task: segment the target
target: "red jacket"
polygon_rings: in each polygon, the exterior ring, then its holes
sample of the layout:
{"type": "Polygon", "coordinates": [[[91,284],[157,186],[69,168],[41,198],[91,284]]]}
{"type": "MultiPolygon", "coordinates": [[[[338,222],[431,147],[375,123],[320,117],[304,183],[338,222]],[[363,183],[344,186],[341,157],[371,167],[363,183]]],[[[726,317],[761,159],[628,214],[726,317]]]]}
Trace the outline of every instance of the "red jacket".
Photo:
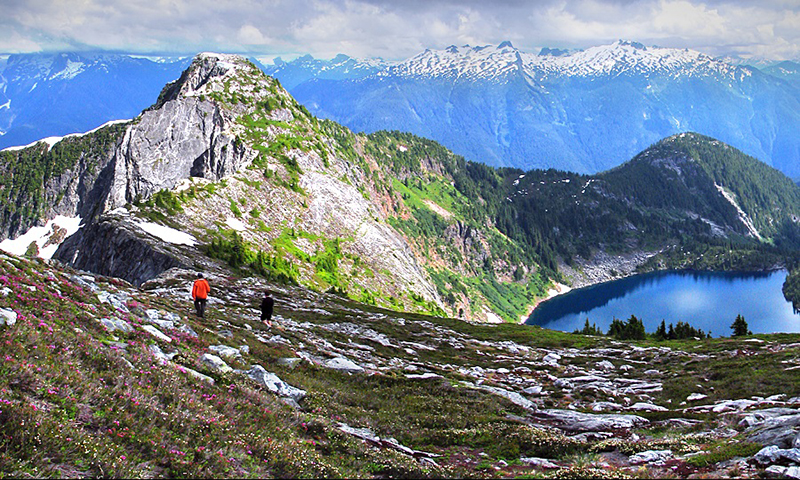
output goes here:
{"type": "Polygon", "coordinates": [[[210,286],[206,279],[199,279],[194,282],[192,291],[192,295],[193,299],[207,299],[208,295],[210,291],[210,286]]]}

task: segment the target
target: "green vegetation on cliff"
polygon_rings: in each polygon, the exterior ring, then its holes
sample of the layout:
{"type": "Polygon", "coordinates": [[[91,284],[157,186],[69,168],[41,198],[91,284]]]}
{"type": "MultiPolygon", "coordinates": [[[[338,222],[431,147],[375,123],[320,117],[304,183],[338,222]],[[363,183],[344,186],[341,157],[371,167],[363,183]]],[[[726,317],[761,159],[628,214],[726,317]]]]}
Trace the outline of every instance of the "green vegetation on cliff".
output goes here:
{"type": "Polygon", "coordinates": [[[57,179],[66,172],[72,172],[74,176],[82,175],[95,176],[99,174],[98,163],[101,159],[108,156],[110,151],[116,144],[128,123],[118,123],[99,129],[91,134],[65,137],[50,147],[47,142],[42,141],[29,148],[0,151],[0,225],[5,225],[11,235],[22,233],[43,217],[51,208],[58,204],[64,194],[64,185],[58,184],[57,179]]]}

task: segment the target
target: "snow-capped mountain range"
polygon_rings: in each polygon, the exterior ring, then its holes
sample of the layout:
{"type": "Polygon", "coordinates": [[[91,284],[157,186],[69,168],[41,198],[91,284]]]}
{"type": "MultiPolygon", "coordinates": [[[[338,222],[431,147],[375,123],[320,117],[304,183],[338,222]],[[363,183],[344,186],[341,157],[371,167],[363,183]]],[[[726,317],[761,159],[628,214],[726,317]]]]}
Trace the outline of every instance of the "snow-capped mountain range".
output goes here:
{"type": "Polygon", "coordinates": [[[426,50],[402,62],[361,62],[342,55],[328,62],[307,57],[264,67],[265,72],[276,77],[316,115],[336,120],[357,131],[402,130],[433,138],[466,158],[498,166],[558,168],[590,173],[611,168],[664,137],[686,131],[694,131],[718,138],[772,165],[795,178],[800,178],[800,88],[794,62],[762,69],[718,59],[691,49],[661,48],[628,41],[621,41],[571,52],[543,49],[538,54],[521,51],[507,41],[495,46],[452,46],[442,50],[426,50]]]}
{"type": "Polygon", "coordinates": [[[134,117],[155,101],[163,84],[177,78],[191,59],[163,57],[156,58],[100,53],[59,53],[55,54],[28,54],[10,55],[0,63],[0,148],[26,144],[47,136],[58,136],[90,130],[108,121],[134,117]]]}
{"type": "MultiPolygon", "coordinates": [[[[790,61],[758,68],[712,57],[690,49],[660,48],[623,40],[610,44],[572,51],[543,48],[537,53],[524,52],[507,41],[495,46],[453,46],[439,50],[426,50],[399,63],[339,55],[330,60],[318,60],[308,55],[286,62],[279,58],[258,66],[277,79],[315,115],[336,120],[357,131],[400,130],[431,138],[469,159],[497,166],[555,168],[591,173],[614,167],[662,138],[689,130],[718,138],[762,160],[798,180],[800,174],[800,64],[790,61]]],[[[163,84],[177,78],[190,59],[83,53],[13,55],[0,58],[0,147],[23,145],[42,138],[87,131],[111,120],[132,118],[154,103],[163,84]]]]}
{"type": "Polygon", "coordinates": [[[281,79],[281,83],[288,89],[313,78],[337,80],[353,78],[361,78],[384,71],[392,65],[380,59],[356,59],[340,53],[329,61],[316,59],[309,55],[302,56],[288,63],[279,57],[274,58],[271,63],[266,66],[262,63],[257,65],[263,70],[273,76],[281,79]]]}
{"type": "Polygon", "coordinates": [[[478,79],[501,79],[509,73],[523,73],[537,80],[561,76],[645,75],[649,74],[700,75],[717,74],[727,76],[746,74],[750,71],[738,67],[693,50],[650,47],[635,42],[619,41],[613,44],[557,55],[552,55],[547,51],[536,54],[527,53],[517,49],[509,42],[504,42],[497,46],[461,47],[451,46],[444,50],[427,50],[407,60],[385,69],[380,75],[414,77],[445,77],[452,76],[478,79]]]}

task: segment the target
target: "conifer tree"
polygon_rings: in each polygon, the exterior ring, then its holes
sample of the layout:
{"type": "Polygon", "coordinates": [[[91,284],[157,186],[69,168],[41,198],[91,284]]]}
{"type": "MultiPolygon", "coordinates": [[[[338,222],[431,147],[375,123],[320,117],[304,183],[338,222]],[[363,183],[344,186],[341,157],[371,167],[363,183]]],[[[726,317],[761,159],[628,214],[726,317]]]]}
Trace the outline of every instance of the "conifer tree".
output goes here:
{"type": "Polygon", "coordinates": [[[731,327],[734,337],[739,336],[751,335],[752,333],[749,329],[747,323],[742,315],[738,314],[731,327]]]}

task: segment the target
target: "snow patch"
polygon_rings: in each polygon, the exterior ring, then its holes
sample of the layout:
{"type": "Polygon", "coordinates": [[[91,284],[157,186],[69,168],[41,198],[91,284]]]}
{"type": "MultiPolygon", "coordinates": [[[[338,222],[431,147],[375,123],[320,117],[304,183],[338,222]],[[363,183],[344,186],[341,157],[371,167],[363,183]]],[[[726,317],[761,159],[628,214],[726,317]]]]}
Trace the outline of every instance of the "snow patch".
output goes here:
{"type": "Polygon", "coordinates": [[[504,323],[504,320],[498,315],[487,308],[486,309],[485,307],[484,312],[486,316],[486,321],[487,323],[496,324],[504,323]]]}
{"type": "Polygon", "coordinates": [[[11,100],[10,98],[7,102],[1,105],[0,104],[0,109],[1,109],[5,108],[10,110],[11,100]]]}
{"type": "Polygon", "coordinates": [[[82,62],[75,62],[71,60],[67,60],[67,64],[64,69],[54,74],[49,78],[50,80],[59,79],[68,80],[73,78],[85,70],[85,64],[82,62]]]}
{"type": "Polygon", "coordinates": [[[247,229],[247,225],[241,221],[235,218],[231,217],[227,217],[226,220],[226,225],[227,225],[231,228],[237,231],[243,231],[247,229]]]}
{"type": "Polygon", "coordinates": [[[743,211],[736,201],[733,195],[724,189],[724,187],[715,183],[715,186],[727,201],[733,205],[737,212],[740,220],[745,226],[751,235],[759,240],[763,240],[763,239],[754,225],[751,218],[743,211]]]}
{"type": "Polygon", "coordinates": [[[24,255],[31,243],[35,242],[38,249],[38,256],[45,259],[50,259],[53,255],[63,240],[75,233],[80,227],[81,217],[67,217],[59,215],[54,218],[41,227],[32,227],[24,234],[14,239],[7,239],[0,243],[0,249],[12,254],[20,256],[24,255]]]}
{"type": "Polygon", "coordinates": [[[87,132],[70,134],[63,136],[53,136],[44,138],[23,146],[13,146],[0,150],[1,151],[15,151],[25,149],[34,146],[40,142],[44,142],[48,144],[48,151],[57,143],[66,138],[84,136],[95,132],[105,127],[116,124],[129,122],[129,119],[121,119],[119,120],[113,120],[105,123],[87,132]]]}
{"type": "Polygon", "coordinates": [[[174,244],[179,244],[193,246],[197,244],[197,240],[191,235],[169,227],[149,222],[137,222],[136,224],[146,232],[166,242],[174,244]]]}

